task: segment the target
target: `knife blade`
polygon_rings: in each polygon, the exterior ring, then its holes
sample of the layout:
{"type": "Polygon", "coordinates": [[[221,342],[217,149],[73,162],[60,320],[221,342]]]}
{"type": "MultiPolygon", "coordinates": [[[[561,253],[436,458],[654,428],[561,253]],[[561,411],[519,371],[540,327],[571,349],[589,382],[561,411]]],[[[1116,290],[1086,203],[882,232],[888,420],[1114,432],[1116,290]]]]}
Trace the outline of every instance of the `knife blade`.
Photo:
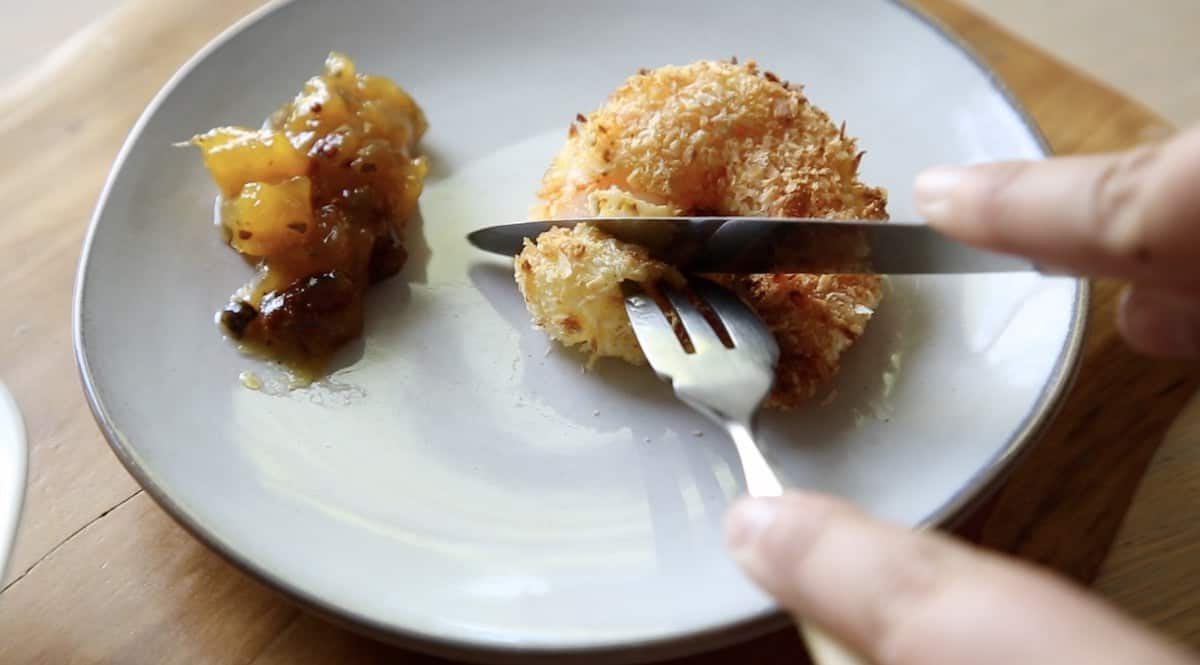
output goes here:
{"type": "Polygon", "coordinates": [[[524,241],[555,227],[569,228],[582,223],[591,224],[616,238],[646,247],[652,257],[691,272],[738,273],[878,274],[945,274],[1030,272],[1038,269],[1026,259],[967,246],[920,223],[787,218],[735,217],[609,217],[516,222],[488,227],[467,234],[468,240],[479,249],[512,257],[521,251],[524,241]]]}

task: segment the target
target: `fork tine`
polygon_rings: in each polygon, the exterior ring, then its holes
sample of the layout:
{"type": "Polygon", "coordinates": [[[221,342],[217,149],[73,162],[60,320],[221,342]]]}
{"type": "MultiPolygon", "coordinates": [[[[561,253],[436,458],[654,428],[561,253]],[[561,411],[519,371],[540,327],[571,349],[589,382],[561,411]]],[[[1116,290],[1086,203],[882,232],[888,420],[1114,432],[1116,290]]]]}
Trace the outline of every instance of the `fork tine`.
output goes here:
{"type": "Polygon", "coordinates": [[[628,280],[621,283],[622,292],[624,296],[625,308],[639,344],[650,365],[660,374],[668,374],[671,370],[666,365],[686,360],[687,354],[675,334],[672,325],[656,301],[647,294],[638,283],[628,280]]]}
{"type": "Polygon", "coordinates": [[[779,353],[778,345],[774,337],[761,323],[756,313],[731,291],[709,280],[701,278],[692,278],[690,282],[691,288],[701,299],[705,301],[724,327],[735,347],[760,350],[767,353],[773,365],[777,361],[779,353]]]}
{"type": "Polygon", "coordinates": [[[663,290],[678,315],[681,322],[690,339],[695,352],[699,353],[712,348],[724,348],[724,345],[710,323],[688,297],[686,293],[674,288],[668,287],[663,290]]]}

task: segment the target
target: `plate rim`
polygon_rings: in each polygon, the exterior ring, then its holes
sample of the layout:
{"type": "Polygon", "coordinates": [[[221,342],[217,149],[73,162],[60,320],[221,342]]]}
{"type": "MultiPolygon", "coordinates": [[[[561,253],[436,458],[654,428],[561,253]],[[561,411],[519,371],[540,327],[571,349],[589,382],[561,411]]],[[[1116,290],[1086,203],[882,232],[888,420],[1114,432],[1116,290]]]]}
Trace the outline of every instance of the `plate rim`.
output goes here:
{"type": "MultiPolygon", "coordinates": [[[[89,261],[99,222],[116,182],[139,137],[167,98],[203,61],[237,35],[296,1],[270,0],[218,34],[187,59],[156,93],[124,138],[89,220],[73,285],[71,326],[73,351],[87,404],[112,452],[149,497],[183,529],[231,565],[316,614],[346,628],[408,649],[481,663],[516,663],[570,656],[597,663],[642,662],[699,653],[752,639],[789,623],[789,617],[776,605],[748,617],[636,641],[587,644],[572,647],[509,642],[441,635],[383,622],[318,597],[242,554],[233,546],[207,530],[140,466],[101,397],[90,367],[82,311],[89,261]]],[[[917,528],[936,528],[950,524],[988,496],[1052,423],[1074,381],[1081,361],[1092,288],[1087,278],[1073,278],[1075,290],[1067,337],[1031,410],[1010,434],[1007,443],[936,510],[918,523],[917,528]]],[[[942,21],[909,0],[879,0],[896,7],[962,55],[987,79],[1035,142],[1043,158],[1055,154],[1037,123],[996,71],[942,21]]]]}
{"type": "Polygon", "coordinates": [[[14,395],[4,383],[0,380],[0,480],[11,481],[11,486],[0,491],[0,577],[4,577],[10,565],[17,534],[21,524],[28,479],[28,433],[20,407],[14,395]],[[4,442],[6,436],[11,440],[4,442]],[[4,463],[9,462],[7,470],[4,463]]]}

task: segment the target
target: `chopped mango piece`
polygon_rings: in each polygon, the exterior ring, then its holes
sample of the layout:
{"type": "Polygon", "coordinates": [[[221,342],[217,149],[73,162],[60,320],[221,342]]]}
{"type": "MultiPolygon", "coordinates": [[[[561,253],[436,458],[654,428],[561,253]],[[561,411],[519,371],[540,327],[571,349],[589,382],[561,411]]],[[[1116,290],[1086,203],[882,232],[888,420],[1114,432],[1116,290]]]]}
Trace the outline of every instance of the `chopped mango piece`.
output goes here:
{"type": "Polygon", "coordinates": [[[327,135],[350,122],[352,116],[351,111],[342,95],[323,78],[315,77],[306,83],[303,91],[293,100],[289,114],[283,121],[283,126],[292,139],[293,146],[299,150],[307,152],[319,136],[327,135]]]}
{"type": "Polygon", "coordinates": [[[357,75],[357,71],[356,66],[352,59],[345,54],[340,52],[334,51],[329,54],[326,59],[324,65],[324,76],[331,79],[341,81],[353,81],[357,75]]]}
{"type": "Polygon", "coordinates": [[[225,197],[232,198],[238,195],[244,185],[249,182],[279,182],[293,177],[306,175],[309,159],[301,152],[296,150],[283,132],[268,130],[251,130],[235,127],[221,127],[194,137],[191,142],[201,149],[204,163],[225,197]]]}
{"type": "Polygon", "coordinates": [[[311,200],[312,187],[309,178],[300,176],[279,183],[253,182],[247,183],[233,203],[231,218],[223,220],[230,230],[230,244],[240,253],[260,257],[283,253],[313,242],[318,232],[312,213],[311,200]]]}

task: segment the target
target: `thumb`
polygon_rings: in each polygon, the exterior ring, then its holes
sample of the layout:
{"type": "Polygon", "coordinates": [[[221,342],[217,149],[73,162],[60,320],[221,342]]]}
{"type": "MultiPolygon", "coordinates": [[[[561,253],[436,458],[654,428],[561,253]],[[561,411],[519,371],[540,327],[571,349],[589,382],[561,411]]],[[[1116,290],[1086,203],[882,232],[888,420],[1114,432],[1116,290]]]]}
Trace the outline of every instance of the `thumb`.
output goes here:
{"type": "Polygon", "coordinates": [[[726,522],[726,539],[734,558],[752,578],[796,616],[812,622],[878,665],[987,665],[1085,663],[1092,665],[1197,665],[1189,657],[1058,578],[960,544],[937,534],[915,532],[884,524],[839,501],[816,495],[793,493],[777,499],[745,499],[732,509],[726,522]]]}

